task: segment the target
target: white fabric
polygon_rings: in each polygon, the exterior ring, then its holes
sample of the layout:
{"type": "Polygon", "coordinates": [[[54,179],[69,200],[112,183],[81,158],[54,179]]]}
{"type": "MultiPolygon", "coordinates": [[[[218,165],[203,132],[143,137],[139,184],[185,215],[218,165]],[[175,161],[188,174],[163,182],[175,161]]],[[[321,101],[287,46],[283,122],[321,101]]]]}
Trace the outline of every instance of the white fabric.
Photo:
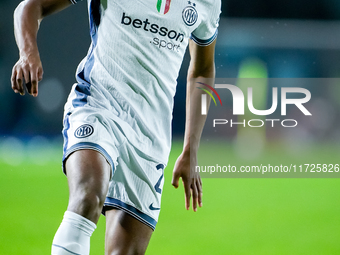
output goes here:
{"type": "MultiPolygon", "coordinates": [[[[101,102],[102,106],[92,107],[82,107],[72,108],[69,115],[65,120],[65,128],[63,132],[65,140],[65,151],[64,155],[65,159],[73,152],[82,149],[89,149],[96,150],[104,156],[111,166],[113,172],[107,196],[118,200],[137,209],[142,213],[150,217],[157,222],[159,215],[159,210],[151,210],[150,205],[156,208],[160,208],[161,198],[161,193],[156,191],[154,187],[158,182],[163,174],[164,167],[156,169],[162,162],[154,161],[143,151],[139,151],[126,139],[125,128],[119,124],[120,118],[117,118],[117,113],[110,109],[110,104],[114,101],[99,96],[95,97],[101,102]],[[113,126],[120,127],[112,129],[113,126]]],[[[162,190],[164,181],[163,177],[157,187],[162,190]]],[[[112,206],[108,200],[105,205],[112,206]]],[[[147,223],[152,226],[151,222],[147,223]]],[[[138,217],[139,215],[132,215],[138,217]]]]}
{"type": "MultiPolygon", "coordinates": [[[[88,78],[91,85],[91,94],[88,98],[88,104],[92,105],[92,94],[98,91],[103,95],[114,96],[116,103],[116,110],[123,113],[121,120],[126,123],[125,131],[128,140],[156,160],[166,164],[170,150],[171,140],[171,126],[173,103],[179,70],[187,47],[189,38],[192,33],[199,39],[206,40],[215,36],[220,12],[221,1],[215,0],[180,1],[174,0],[169,1],[170,5],[169,11],[165,14],[163,9],[159,13],[156,7],[157,0],[127,1],[108,0],[102,1],[100,19],[100,23],[97,28],[92,21],[92,30],[93,48],[90,49],[89,54],[93,54],[93,58],[86,57],[79,66],[78,73],[82,70],[86,62],[94,62],[88,78]],[[192,25],[188,23],[182,13],[189,7],[193,10],[194,19],[197,14],[197,19],[192,25]]],[[[91,7],[91,0],[88,5],[91,7]]]]}

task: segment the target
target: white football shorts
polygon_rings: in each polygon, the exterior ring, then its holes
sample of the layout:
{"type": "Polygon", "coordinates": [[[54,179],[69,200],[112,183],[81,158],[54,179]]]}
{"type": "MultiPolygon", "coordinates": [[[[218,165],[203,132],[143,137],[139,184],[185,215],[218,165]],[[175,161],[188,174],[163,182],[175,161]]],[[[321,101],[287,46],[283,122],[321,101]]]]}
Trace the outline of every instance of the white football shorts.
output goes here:
{"type": "Polygon", "coordinates": [[[79,98],[79,94],[77,91],[77,84],[75,84],[69,97],[68,102],[65,106],[64,123],[63,134],[64,138],[63,167],[68,156],[75,151],[85,149],[91,149],[97,151],[102,154],[110,165],[112,170],[112,176],[109,185],[109,189],[103,209],[103,214],[111,208],[121,209],[153,229],[154,229],[158,220],[161,202],[161,195],[164,183],[164,172],[165,164],[149,157],[146,153],[138,149],[126,138],[120,125],[117,125],[117,114],[113,111],[93,104],[89,104],[90,99],[84,104],[80,104],[74,103],[75,98],[79,98]]]}

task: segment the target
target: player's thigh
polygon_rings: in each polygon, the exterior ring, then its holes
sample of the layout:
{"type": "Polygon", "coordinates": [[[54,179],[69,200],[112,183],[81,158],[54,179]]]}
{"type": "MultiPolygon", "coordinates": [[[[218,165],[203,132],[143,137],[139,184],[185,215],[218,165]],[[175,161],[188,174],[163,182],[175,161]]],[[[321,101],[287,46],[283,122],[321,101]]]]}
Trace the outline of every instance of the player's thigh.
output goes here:
{"type": "Polygon", "coordinates": [[[111,172],[111,167],[102,154],[94,150],[88,149],[84,149],[73,152],[66,160],[65,165],[65,171],[67,176],[69,180],[69,184],[73,186],[73,183],[79,184],[80,183],[88,183],[92,185],[90,186],[95,186],[100,183],[104,182],[108,184],[110,178],[111,172]]]}
{"type": "Polygon", "coordinates": [[[114,209],[106,211],[106,238],[105,236],[106,255],[111,255],[118,254],[122,255],[137,254],[144,254],[145,252],[153,232],[152,228],[141,222],[122,210],[114,209]]]}
{"type": "Polygon", "coordinates": [[[104,202],[108,188],[111,172],[111,167],[102,154],[94,150],[88,149],[74,151],[67,159],[65,163],[65,169],[68,180],[70,195],[70,201],[69,206],[78,208],[80,203],[84,203],[84,200],[96,201],[96,204],[88,206],[95,207],[100,207],[104,202]]]}

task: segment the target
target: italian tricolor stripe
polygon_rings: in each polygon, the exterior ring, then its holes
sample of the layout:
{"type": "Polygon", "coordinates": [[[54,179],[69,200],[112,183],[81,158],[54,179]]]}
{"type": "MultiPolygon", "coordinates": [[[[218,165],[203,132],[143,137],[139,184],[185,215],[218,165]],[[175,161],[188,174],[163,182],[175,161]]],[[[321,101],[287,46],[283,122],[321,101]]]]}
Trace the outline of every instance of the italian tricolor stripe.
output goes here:
{"type": "Polygon", "coordinates": [[[157,3],[157,9],[159,13],[165,14],[169,11],[170,7],[171,0],[158,0],[157,3]]]}

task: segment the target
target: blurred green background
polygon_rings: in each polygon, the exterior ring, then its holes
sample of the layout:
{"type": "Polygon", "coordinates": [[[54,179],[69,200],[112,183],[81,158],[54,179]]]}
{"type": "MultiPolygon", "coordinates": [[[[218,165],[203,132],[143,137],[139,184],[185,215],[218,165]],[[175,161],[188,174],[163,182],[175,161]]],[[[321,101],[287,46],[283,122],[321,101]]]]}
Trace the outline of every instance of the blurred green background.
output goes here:
{"type": "MultiPolygon", "coordinates": [[[[203,179],[203,207],[195,213],[184,209],[184,192],[182,186],[176,191],[171,185],[171,177],[173,165],[182,148],[181,141],[176,141],[173,146],[169,163],[165,171],[165,183],[163,191],[162,208],[159,220],[146,254],[297,254],[340,254],[340,203],[340,179],[225,179],[203,179]]],[[[36,149],[32,151],[17,149],[17,153],[21,154],[22,162],[0,163],[1,172],[0,185],[1,203],[0,254],[30,254],[35,255],[50,254],[51,241],[66,209],[68,196],[66,177],[62,173],[60,164],[61,146],[51,145],[43,150],[36,149]],[[42,155],[50,160],[41,160],[42,155]]],[[[105,217],[101,216],[98,226],[91,241],[91,254],[104,254],[105,217]]],[[[280,150],[270,152],[265,156],[281,158],[281,163],[290,163],[292,156],[282,157],[280,150]]],[[[329,151],[315,150],[315,156],[321,161],[329,161],[329,151]]],[[[7,150],[8,158],[13,157],[16,152],[7,150]]],[[[25,150],[28,144],[21,144],[25,150]]],[[[231,149],[229,155],[234,156],[231,149]]],[[[2,151],[2,157],[7,152],[2,151]]]]}

